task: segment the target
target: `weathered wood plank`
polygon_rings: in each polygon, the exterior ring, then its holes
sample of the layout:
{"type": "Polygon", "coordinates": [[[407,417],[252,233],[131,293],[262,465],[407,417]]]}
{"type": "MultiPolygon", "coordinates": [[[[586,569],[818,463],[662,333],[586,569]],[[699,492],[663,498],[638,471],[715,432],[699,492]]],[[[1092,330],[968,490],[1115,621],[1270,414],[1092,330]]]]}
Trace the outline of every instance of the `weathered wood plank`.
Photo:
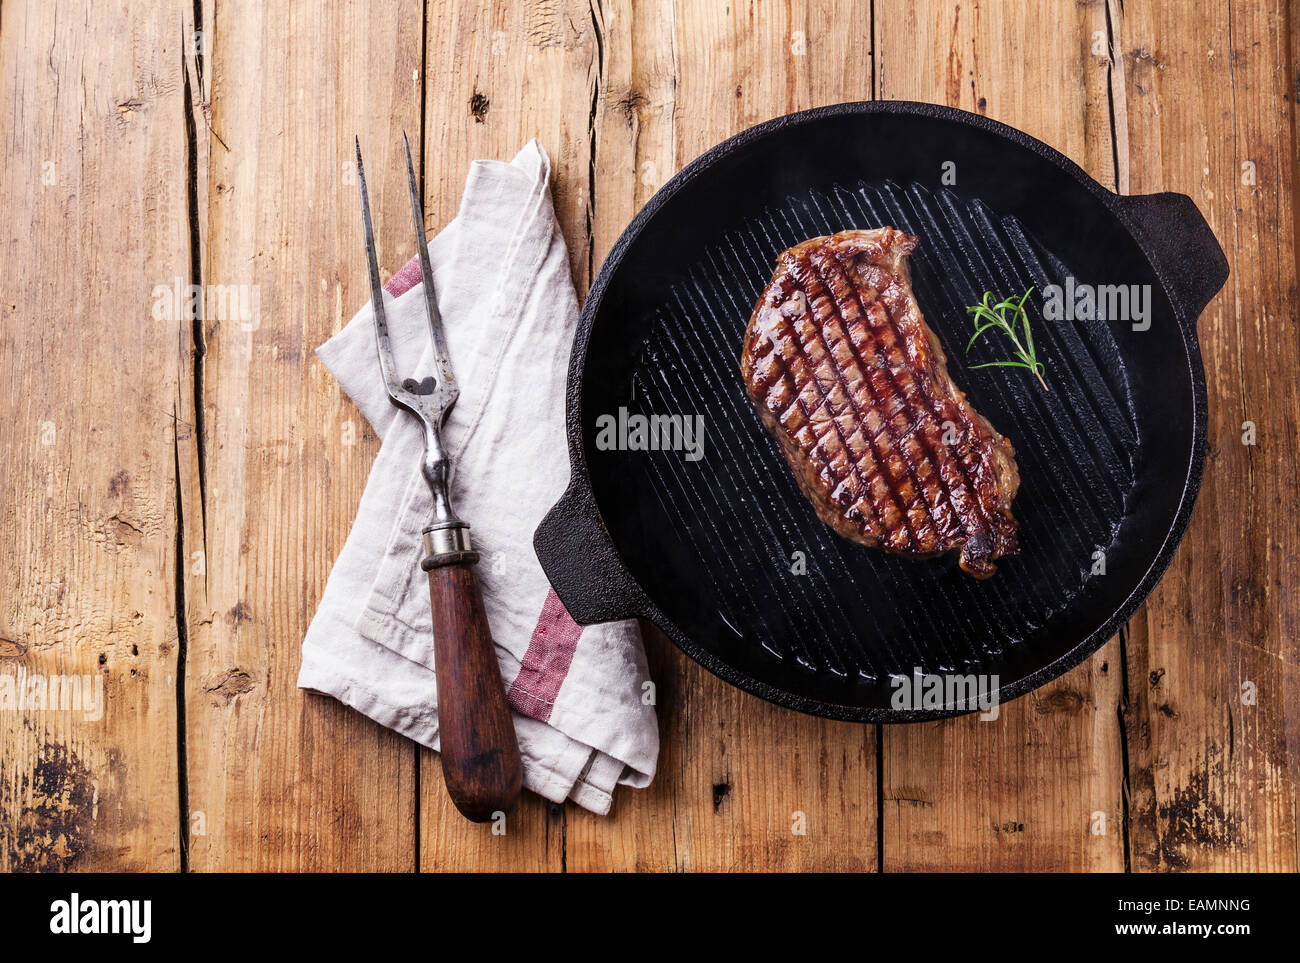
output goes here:
{"type": "MultiPolygon", "coordinates": [[[[598,44],[591,7],[580,0],[565,0],[527,5],[458,3],[451,0],[429,0],[428,67],[425,142],[426,209],[430,233],[439,230],[455,215],[470,163],[479,158],[510,160],[531,138],[538,137],[552,160],[552,197],[577,278],[585,275],[588,253],[590,138],[590,109],[598,44]]],[[[448,801],[437,754],[424,752],[421,762],[421,866],[427,870],[560,870],[563,865],[563,810],[526,791],[503,836],[493,835],[488,827],[467,824],[448,801]]]]}
{"type": "Polygon", "coordinates": [[[647,641],[664,733],[660,775],[650,791],[621,793],[609,820],[527,799],[503,838],[462,822],[445,798],[437,759],[339,705],[294,689],[300,639],[349,526],[378,442],[310,353],[365,297],[353,185],[345,175],[354,129],[367,145],[382,264],[391,271],[410,247],[399,132],[423,129],[430,232],[452,216],[470,159],[507,156],[538,135],[556,163],[555,198],[581,292],[630,217],[677,168],[725,136],[777,113],[872,95],[872,6],[878,94],[952,103],[1026,128],[1120,191],[1181,190],[1196,198],[1228,252],[1234,276],[1200,324],[1211,397],[1211,458],[1193,527],[1168,576],[1129,629],[1124,727],[1118,643],[985,725],[969,719],[884,733],[885,869],[1121,868],[1121,736],[1128,737],[1133,869],[1295,869],[1300,720],[1297,615],[1296,431],[1295,88],[1296,38],[1283,0],[1245,0],[1197,11],[1152,4],[978,4],[673,2],[405,3],[395,10],[221,2],[201,7],[133,16],[17,3],[0,5],[0,104],[13,120],[0,135],[0,201],[7,215],[0,266],[0,490],[11,493],[0,519],[0,685],[19,673],[97,675],[104,680],[105,716],[95,723],[76,712],[0,712],[0,869],[180,869],[182,798],[189,793],[190,865],[197,869],[726,869],[875,868],[875,732],[797,716],[738,693],[697,668],[654,632],[647,641]],[[153,317],[154,287],[190,282],[192,239],[206,284],[257,285],[259,325],[153,317]],[[1121,55],[1113,64],[1093,46],[1110,27],[1121,55]],[[184,746],[177,746],[178,665],[183,665],[184,746]],[[89,318],[96,339],[49,318],[89,318]],[[1256,423],[1257,445],[1241,444],[1244,421],[1256,423]],[[1107,834],[1093,837],[1094,812],[1106,814],[1107,834]],[[808,836],[790,832],[802,811],[808,836]],[[205,54],[188,44],[203,29],[205,54]]]}
{"type": "Polygon", "coordinates": [[[1229,5],[1124,4],[1115,14],[1124,61],[1129,177],[1133,193],[1175,189],[1193,197],[1228,255],[1232,276],[1198,323],[1209,393],[1209,454],[1196,513],[1173,565],[1133,626],[1129,649],[1129,754],[1132,789],[1132,865],[1137,870],[1292,870],[1297,866],[1296,800],[1300,702],[1296,585],[1300,582],[1300,524],[1295,513],[1300,409],[1293,383],[1300,353],[1297,337],[1294,100],[1289,11],[1282,0],[1240,0],[1229,5]],[[1244,444],[1248,421],[1255,425],[1255,444],[1244,444]]]}
{"type": "MultiPolygon", "coordinates": [[[[1123,870],[1123,766],[1118,714],[1122,693],[1122,668],[1118,643],[1114,639],[1089,660],[1059,680],[1005,706],[996,722],[981,722],[975,717],[884,730],[883,757],[884,870],[1123,870]]],[[[876,3],[877,85],[881,98],[937,102],[984,114],[1017,127],[1059,149],[1108,186],[1115,186],[1108,101],[1108,28],[1104,3],[956,4],[935,1],[876,3]]]]}
{"type": "MultiPolygon", "coordinates": [[[[725,870],[876,869],[875,736],[873,728],[821,720],[779,709],[726,685],[683,656],[655,631],[646,638],[657,690],[663,746],[656,783],[647,791],[620,795],[611,820],[568,810],[566,861],[571,870],[725,870]]],[[[724,138],[770,117],[818,105],[870,97],[870,4],[851,0],[831,4],[661,3],[602,3],[602,82],[596,117],[594,264],[597,268],[633,213],[680,167],[724,138]]]]}
{"type": "Polygon", "coordinates": [[[184,585],[190,634],[186,678],[191,864],[195,870],[409,870],[415,867],[415,746],[332,700],[296,690],[301,640],[348,531],[378,444],[368,426],[311,353],[368,298],[353,160],[353,134],[360,134],[371,167],[370,188],[381,262],[391,272],[410,246],[410,218],[401,153],[401,131],[420,129],[422,8],[418,2],[384,6],[265,4],[240,1],[219,5],[207,60],[212,100],[205,284],[254,286],[260,307],[254,319],[207,317],[201,329],[207,355],[202,370],[202,433],[195,438],[203,482],[185,491],[187,517],[204,520],[197,531],[187,526],[187,550],[204,550],[205,567],[189,567],[184,585]]]}
{"type": "Polygon", "coordinates": [[[173,602],[176,566],[178,394],[186,378],[189,325],[154,288],[169,292],[189,276],[190,246],[187,222],[183,23],[178,6],[141,7],[130,19],[101,4],[5,3],[0,14],[0,204],[0,448],[0,639],[0,729],[0,871],[57,870],[175,871],[181,864],[176,737],[178,624],[173,602]],[[92,697],[101,685],[99,712],[49,689],[50,679],[75,677],[92,697]],[[34,698],[33,686],[52,699],[48,708],[14,706],[14,695],[34,698]]]}

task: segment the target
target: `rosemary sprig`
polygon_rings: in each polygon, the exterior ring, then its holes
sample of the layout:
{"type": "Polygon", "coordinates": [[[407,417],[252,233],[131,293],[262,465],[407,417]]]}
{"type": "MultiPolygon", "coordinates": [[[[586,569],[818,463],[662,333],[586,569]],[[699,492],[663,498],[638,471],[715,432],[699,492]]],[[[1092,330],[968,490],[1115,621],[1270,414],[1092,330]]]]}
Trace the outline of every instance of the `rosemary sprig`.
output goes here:
{"type": "Polygon", "coordinates": [[[1032,371],[1045,390],[1050,390],[1044,380],[1045,364],[1037,359],[1035,346],[1028,316],[1024,306],[1033,289],[1032,285],[1022,296],[1007,298],[995,304],[991,303],[991,292],[986,291],[980,303],[967,308],[968,313],[974,315],[975,330],[966,347],[967,354],[978,338],[990,330],[999,330],[1008,337],[1014,347],[1014,354],[1018,360],[999,361],[969,366],[973,369],[997,366],[1018,367],[1032,371]],[[1023,333],[1023,339],[1017,332],[1018,326],[1023,333]]]}

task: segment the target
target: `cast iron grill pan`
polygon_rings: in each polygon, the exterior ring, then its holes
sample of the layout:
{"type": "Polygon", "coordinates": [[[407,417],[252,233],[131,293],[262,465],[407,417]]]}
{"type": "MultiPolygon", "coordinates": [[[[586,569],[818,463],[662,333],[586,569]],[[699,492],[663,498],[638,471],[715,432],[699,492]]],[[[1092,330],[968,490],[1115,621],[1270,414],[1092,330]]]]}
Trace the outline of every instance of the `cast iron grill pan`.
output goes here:
{"type": "Polygon", "coordinates": [[[903,713],[891,706],[890,675],[957,672],[996,675],[1003,700],[1055,676],[1101,645],[1149,591],[1186,524],[1203,457],[1204,390],[1193,320],[1227,275],[1220,250],[1189,200],[1178,195],[1117,199],[1036,140],[979,118],[931,105],[849,104],[781,119],[740,135],[696,161],[649,203],[612,252],[588,298],[572,363],[569,423],[574,475],[569,492],[538,530],[538,553],[562,600],[580,623],[636,614],[653,619],[678,645],[725,678],[781,704],[834,717],[891,721],[953,714],[957,706],[903,713]],[[819,521],[745,394],[737,363],[744,327],[781,251],[809,237],[888,224],[922,239],[911,261],[917,301],[948,355],[951,374],[978,410],[1015,444],[1023,484],[1012,509],[1020,524],[1020,555],[1000,560],[994,578],[979,582],[960,571],[953,556],[925,562],[900,558],[842,540],[819,521]],[[964,309],[989,289],[997,298],[1067,281],[1079,284],[1150,284],[1151,329],[1135,332],[1127,321],[1046,321],[1037,294],[1030,297],[1031,319],[1050,392],[1023,370],[968,366],[1008,356],[1003,342],[991,337],[965,355],[972,322],[964,309]],[[632,414],[704,416],[704,458],[690,462],[682,452],[599,451],[595,446],[596,417],[624,408],[632,414]],[[939,183],[947,159],[956,163],[957,184],[939,183]],[[1167,263],[1187,274],[1189,256],[1202,261],[1182,284],[1167,263]]]}

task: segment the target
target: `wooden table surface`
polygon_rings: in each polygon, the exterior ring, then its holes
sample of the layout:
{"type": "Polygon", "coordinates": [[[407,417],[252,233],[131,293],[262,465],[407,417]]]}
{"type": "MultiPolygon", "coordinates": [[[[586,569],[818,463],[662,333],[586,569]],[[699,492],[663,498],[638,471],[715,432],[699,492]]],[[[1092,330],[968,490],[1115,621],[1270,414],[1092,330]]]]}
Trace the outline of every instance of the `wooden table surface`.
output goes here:
{"type": "Polygon", "coordinates": [[[0,868],[12,870],[1296,870],[1300,748],[1298,444],[1296,14],[1287,0],[956,2],[933,0],[606,0],[333,2],[4,0],[0,10],[0,682],[56,674],[103,678],[104,714],[0,708],[0,868]],[[430,232],[451,218],[471,159],[508,157],[536,135],[554,159],[554,196],[581,293],[628,220],[669,176],[709,146],[757,122],[802,108],[869,97],[934,101],[990,115],[1048,142],[1121,194],[1177,190],[1193,197],[1227,251],[1233,275],[1199,322],[1211,407],[1205,480],[1189,532],[1161,585],[1120,635],[1066,677],[1004,707],[996,725],[960,719],[887,728],[824,721],[776,708],[722,684],[657,636],[647,639],[664,743],[653,787],[620,792],[608,819],[527,796],[504,837],[460,820],[445,797],[437,757],[337,703],[295,689],[301,639],[355,511],[378,442],[312,353],[367,297],[351,158],[354,132],[367,144],[381,261],[390,271],[409,255],[409,216],[399,148],[406,129],[423,159],[430,232]],[[261,301],[258,325],[191,319],[156,305],[187,284],[251,286],[261,301]]]}

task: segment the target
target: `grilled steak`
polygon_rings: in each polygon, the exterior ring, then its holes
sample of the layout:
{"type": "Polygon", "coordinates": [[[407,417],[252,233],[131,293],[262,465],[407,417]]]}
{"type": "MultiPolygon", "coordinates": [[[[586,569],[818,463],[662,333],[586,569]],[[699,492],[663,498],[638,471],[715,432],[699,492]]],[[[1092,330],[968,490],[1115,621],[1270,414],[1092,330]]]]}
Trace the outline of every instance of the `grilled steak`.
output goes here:
{"type": "Polygon", "coordinates": [[[1020,482],[1012,444],[975,410],[949,376],[942,347],[924,321],[912,291],[907,258],[919,239],[888,227],[813,238],[781,253],[774,275],[757,304],[743,340],[741,367],[746,387],[766,427],[775,436],[801,487],[824,522],[853,542],[920,559],[960,549],[959,566],[974,577],[987,578],[995,572],[994,560],[1017,551],[1016,522],[1009,511],[1020,482]]]}

